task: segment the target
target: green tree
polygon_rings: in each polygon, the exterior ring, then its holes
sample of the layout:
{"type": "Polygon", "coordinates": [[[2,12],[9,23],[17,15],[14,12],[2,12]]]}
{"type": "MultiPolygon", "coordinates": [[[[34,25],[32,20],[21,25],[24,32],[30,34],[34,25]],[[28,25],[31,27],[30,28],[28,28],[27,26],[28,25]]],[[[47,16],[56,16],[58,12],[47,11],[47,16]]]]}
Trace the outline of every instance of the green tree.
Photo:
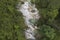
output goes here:
{"type": "MultiPolygon", "coordinates": [[[[39,33],[40,31],[46,38],[50,40],[54,39],[55,35],[56,37],[55,29],[51,28],[51,27],[46,25],[42,25],[42,27],[41,25],[39,31],[40,29],[39,33]]],[[[45,39],[44,37],[43,39],[45,39]]]]}

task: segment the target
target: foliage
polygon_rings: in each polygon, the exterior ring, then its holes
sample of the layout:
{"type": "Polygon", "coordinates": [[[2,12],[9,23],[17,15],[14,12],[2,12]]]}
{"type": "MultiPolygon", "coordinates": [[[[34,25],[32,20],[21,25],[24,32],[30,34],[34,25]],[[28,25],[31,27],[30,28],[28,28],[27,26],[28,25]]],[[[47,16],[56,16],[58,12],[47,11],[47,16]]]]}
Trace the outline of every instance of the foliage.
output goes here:
{"type": "MultiPolygon", "coordinates": [[[[40,17],[40,19],[38,20],[38,25],[37,26],[40,27],[40,30],[41,28],[44,29],[45,33],[47,33],[47,34],[45,34],[46,36],[49,35],[49,32],[47,32],[48,31],[48,28],[52,34],[53,33],[54,36],[54,34],[53,31],[51,31],[52,29],[56,29],[56,31],[57,31],[57,28],[59,28],[60,26],[57,26],[58,24],[60,24],[59,22],[60,22],[59,18],[60,19],[60,16],[58,17],[59,14],[60,14],[60,12],[58,11],[60,9],[60,0],[32,0],[32,3],[35,3],[36,4],[36,6],[38,9],[39,10],[39,13],[41,17],[40,17]],[[57,16],[59,19],[57,19],[57,16]],[[45,26],[43,26],[45,24],[45,26]],[[47,28],[45,26],[47,26],[47,28]],[[51,28],[51,26],[53,27],[51,28]],[[46,32],[45,29],[46,29],[46,32]],[[58,20],[59,20],[59,21],[58,20]],[[49,25],[49,26],[48,26],[49,25]],[[50,28],[50,29],[49,28],[50,28]]],[[[57,39],[60,38],[58,35],[56,35],[57,38],[55,38],[54,40],[60,40],[60,39],[57,39]]],[[[43,40],[50,40],[51,38],[49,39],[44,38],[43,40]]],[[[43,32],[43,30],[41,30],[43,32]]],[[[44,35],[44,34],[41,34],[44,35]]],[[[59,30],[60,31],[60,30],[59,30]]],[[[56,33],[57,33],[57,32],[56,33]]],[[[59,34],[60,35],[60,34],[59,34]]],[[[50,35],[51,36],[51,35],[50,35]]]]}
{"type": "Polygon", "coordinates": [[[41,31],[43,35],[44,33],[44,37],[45,36],[48,38],[50,39],[48,40],[52,39],[50,40],[54,39],[54,38],[56,34],[54,29],[49,26],[45,25],[42,25],[40,28],[40,33],[41,31]]]}
{"type": "Polygon", "coordinates": [[[23,30],[25,27],[24,21],[22,17],[22,14],[21,13],[17,11],[16,7],[16,3],[17,4],[19,0],[0,0],[0,40],[25,40],[25,39],[24,35],[23,30]]]}
{"type": "Polygon", "coordinates": [[[58,9],[59,9],[60,5],[59,3],[60,3],[60,1],[59,0],[58,1],[57,0],[53,0],[53,1],[52,0],[35,0],[36,1],[32,0],[32,3],[35,3],[37,8],[39,9],[39,13],[41,17],[41,20],[43,20],[44,23],[51,23],[56,17],[58,15],[58,9]],[[58,2],[59,1],[59,2],[58,2]]]}

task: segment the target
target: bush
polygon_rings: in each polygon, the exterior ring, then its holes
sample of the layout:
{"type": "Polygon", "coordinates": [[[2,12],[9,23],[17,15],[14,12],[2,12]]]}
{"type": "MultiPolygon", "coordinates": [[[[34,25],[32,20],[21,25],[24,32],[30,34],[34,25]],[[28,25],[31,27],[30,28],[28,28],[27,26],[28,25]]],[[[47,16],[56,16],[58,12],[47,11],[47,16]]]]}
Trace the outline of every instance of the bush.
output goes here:
{"type": "MultiPolygon", "coordinates": [[[[40,32],[48,39],[49,37],[49,40],[55,39],[54,38],[56,34],[55,31],[56,30],[47,25],[43,25],[41,26],[40,27],[39,31],[40,29],[39,33],[40,32]]],[[[44,37],[43,39],[45,39],[44,37]]]]}

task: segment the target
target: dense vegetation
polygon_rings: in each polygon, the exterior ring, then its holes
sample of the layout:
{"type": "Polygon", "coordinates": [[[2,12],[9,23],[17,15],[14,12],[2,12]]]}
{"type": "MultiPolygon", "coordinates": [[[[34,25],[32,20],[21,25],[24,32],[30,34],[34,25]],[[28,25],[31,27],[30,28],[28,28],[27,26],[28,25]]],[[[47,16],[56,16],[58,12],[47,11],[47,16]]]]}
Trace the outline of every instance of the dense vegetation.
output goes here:
{"type": "Polygon", "coordinates": [[[24,34],[23,31],[25,30],[23,30],[25,27],[24,21],[22,17],[22,14],[21,13],[17,11],[16,6],[16,5],[19,0],[0,0],[0,40],[25,40],[24,34]]]}
{"type": "MultiPolygon", "coordinates": [[[[60,40],[60,17],[59,19],[60,15],[60,0],[32,0],[32,3],[35,3],[37,8],[38,8],[40,16],[40,18],[37,23],[38,28],[39,26],[38,32],[40,36],[36,39],[41,40],[60,40]]],[[[24,33],[23,34],[24,30],[22,30],[26,28],[26,27],[24,23],[23,17],[21,13],[17,11],[16,6],[18,4],[19,0],[0,0],[0,40],[25,40],[24,33]]]]}
{"type": "Polygon", "coordinates": [[[60,16],[59,17],[60,12],[60,0],[32,0],[32,3],[35,3],[37,8],[39,9],[39,13],[41,17],[38,22],[38,25],[37,26],[41,29],[38,29],[39,32],[41,37],[37,39],[42,40],[60,40],[60,24],[59,26],[60,22],[59,24],[60,20],[60,17],[59,19],[60,16]]]}

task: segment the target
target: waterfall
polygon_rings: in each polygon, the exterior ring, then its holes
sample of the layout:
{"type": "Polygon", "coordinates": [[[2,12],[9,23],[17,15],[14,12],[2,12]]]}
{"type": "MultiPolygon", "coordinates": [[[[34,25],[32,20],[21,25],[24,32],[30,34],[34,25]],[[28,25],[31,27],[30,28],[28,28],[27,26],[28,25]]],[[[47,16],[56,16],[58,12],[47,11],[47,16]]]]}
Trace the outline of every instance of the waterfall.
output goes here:
{"type": "Polygon", "coordinates": [[[35,4],[32,4],[30,1],[30,0],[23,1],[23,0],[22,1],[25,3],[23,4],[19,7],[19,11],[23,14],[23,17],[25,21],[26,26],[27,24],[27,29],[25,29],[25,36],[27,40],[36,40],[35,35],[37,27],[36,24],[37,21],[40,17],[38,13],[38,11],[36,7],[35,8],[35,4]]]}

